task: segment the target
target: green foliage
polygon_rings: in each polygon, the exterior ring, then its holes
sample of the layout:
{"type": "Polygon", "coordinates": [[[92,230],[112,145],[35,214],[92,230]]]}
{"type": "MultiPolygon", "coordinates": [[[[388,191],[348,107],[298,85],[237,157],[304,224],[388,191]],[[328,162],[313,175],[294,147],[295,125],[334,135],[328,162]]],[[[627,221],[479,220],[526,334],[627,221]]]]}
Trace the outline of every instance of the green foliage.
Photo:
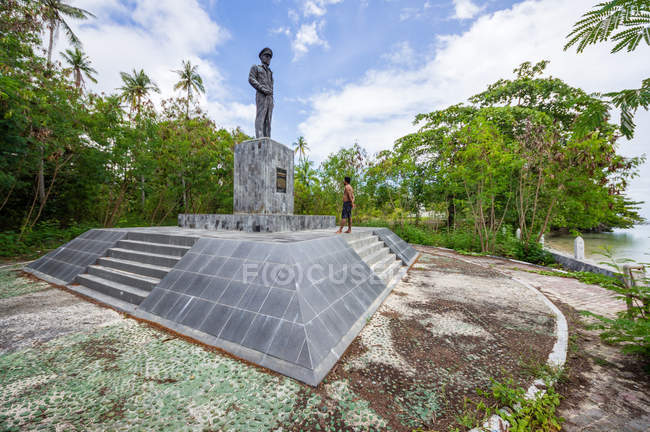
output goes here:
{"type": "Polygon", "coordinates": [[[504,431],[515,432],[556,432],[561,430],[561,425],[564,419],[558,416],[556,412],[562,398],[556,391],[554,385],[558,377],[562,376],[563,370],[552,370],[548,372],[544,369],[542,376],[546,386],[546,390],[538,392],[534,398],[530,399],[526,397],[526,391],[520,387],[510,378],[502,382],[491,379],[492,384],[488,392],[477,388],[477,394],[483,399],[476,401],[466,397],[463,409],[456,417],[457,422],[461,427],[470,428],[479,427],[493,415],[497,415],[510,424],[504,431]]]}
{"type": "Polygon", "coordinates": [[[556,410],[560,403],[561,397],[555,390],[554,386],[547,382],[547,387],[543,394],[531,399],[525,397],[526,392],[523,388],[515,386],[511,379],[508,379],[504,382],[493,381],[491,389],[492,397],[502,406],[513,407],[515,410],[511,413],[501,413],[502,417],[510,423],[509,431],[514,432],[525,432],[530,431],[551,432],[560,430],[563,419],[557,417],[556,410]]]}
{"type": "Polygon", "coordinates": [[[548,251],[544,250],[540,243],[532,242],[517,242],[514,257],[519,260],[541,265],[549,265],[555,263],[555,259],[553,257],[548,251]]]}
{"type": "MultiPolygon", "coordinates": [[[[650,45],[650,3],[646,0],[611,0],[597,5],[590,11],[584,14],[581,20],[574,24],[573,31],[566,37],[570,39],[564,47],[564,51],[577,44],[577,52],[581,54],[588,45],[610,41],[616,42],[611,52],[616,54],[625,48],[629,52],[634,51],[644,40],[646,45],[650,45]]],[[[611,97],[614,105],[621,109],[620,129],[623,134],[629,139],[633,137],[635,126],[633,119],[637,109],[640,107],[648,110],[650,106],[650,79],[644,79],[640,88],[607,93],[605,96],[611,97]]]]}
{"type": "Polygon", "coordinates": [[[564,48],[565,50],[577,44],[577,52],[581,54],[587,46],[610,40],[616,43],[610,52],[615,53],[625,49],[629,52],[635,50],[642,41],[650,46],[650,5],[647,0],[611,0],[597,5],[590,11],[584,14],[581,20],[574,24],[574,28],[568,36],[569,40],[564,48]]]}
{"type": "MultiPolygon", "coordinates": [[[[626,302],[628,309],[617,313],[616,318],[606,317],[590,312],[583,313],[596,319],[597,323],[589,326],[589,328],[601,330],[600,336],[603,341],[613,344],[620,344],[624,353],[643,355],[647,361],[650,357],[650,279],[644,271],[640,270],[627,277],[627,282],[610,283],[602,286],[616,293],[618,298],[626,302]]],[[[630,260],[618,260],[613,258],[611,251],[606,249],[603,253],[608,259],[605,263],[615,268],[620,274],[624,274],[623,265],[634,263],[630,260]]],[[[632,267],[644,268],[643,266],[633,265],[632,267]]]]}
{"type": "Polygon", "coordinates": [[[0,232],[0,256],[10,258],[20,257],[25,259],[34,258],[41,255],[45,252],[58,247],[78,236],[93,227],[89,225],[76,225],[65,228],[64,229],[58,221],[54,220],[37,224],[34,228],[21,236],[21,232],[7,231],[0,232]]]}

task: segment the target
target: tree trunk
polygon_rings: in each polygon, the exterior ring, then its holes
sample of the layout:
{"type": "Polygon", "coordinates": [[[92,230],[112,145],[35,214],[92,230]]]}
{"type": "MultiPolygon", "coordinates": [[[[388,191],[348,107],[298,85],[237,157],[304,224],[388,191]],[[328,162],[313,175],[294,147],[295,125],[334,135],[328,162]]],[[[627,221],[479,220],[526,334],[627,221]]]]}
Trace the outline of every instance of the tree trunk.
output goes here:
{"type": "Polygon", "coordinates": [[[183,189],[183,210],[186,214],[187,210],[187,200],[186,185],[183,173],[181,176],[182,185],[183,189]]]}
{"type": "Polygon", "coordinates": [[[453,195],[451,195],[447,197],[447,212],[448,210],[447,226],[448,230],[452,228],[453,228],[454,224],[455,214],[455,209],[454,204],[453,195]]]}
{"type": "Polygon", "coordinates": [[[144,212],[145,204],[145,182],[144,175],[141,175],[141,203],[142,209],[144,212]]]}
{"type": "Polygon", "coordinates": [[[43,202],[45,199],[45,195],[44,172],[44,161],[43,159],[44,155],[44,151],[42,143],[40,146],[40,151],[39,166],[37,183],[38,195],[40,202],[43,202]]]}
{"type": "Polygon", "coordinates": [[[48,67],[51,66],[51,59],[53,48],[54,31],[54,27],[50,22],[49,29],[49,35],[48,56],[48,67]]]}

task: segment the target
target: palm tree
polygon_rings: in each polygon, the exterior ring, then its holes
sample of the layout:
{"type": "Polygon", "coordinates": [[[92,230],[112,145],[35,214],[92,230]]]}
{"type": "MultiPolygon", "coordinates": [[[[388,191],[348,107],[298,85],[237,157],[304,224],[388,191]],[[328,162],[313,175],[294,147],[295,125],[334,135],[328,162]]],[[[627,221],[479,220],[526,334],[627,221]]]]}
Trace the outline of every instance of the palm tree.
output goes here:
{"type": "Polygon", "coordinates": [[[98,81],[92,76],[98,72],[90,66],[91,63],[89,58],[77,46],[73,51],[68,48],[65,52],[61,52],[62,56],[70,66],[75,80],[75,86],[79,89],[84,82],[83,75],[95,84],[98,81]]]}
{"type": "Polygon", "coordinates": [[[124,85],[117,90],[122,90],[122,100],[130,104],[131,111],[136,110],[136,114],[140,113],[143,98],[146,98],[150,91],[161,93],[158,87],[142,69],[138,73],[134,68],[132,73],[120,72],[121,77],[124,85]]]}
{"type": "Polygon", "coordinates": [[[192,66],[190,61],[182,61],[182,69],[173,71],[179,75],[180,79],[175,85],[174,88],[176,90],[181,89],[187,92],[186,111],[186,115],[189,119],[189,104],[192,97],[192,91],[199,93],[205,93],[205,90],[201,76],[198,74],[196,65],[192,66]]]}
{"type": "Polygon", "coordinates": [[[310,150],[308,145],[303,136],[301,136],[296,140],[298,141],[293,143],[294,149],[295,154],[299,154],[299,158],[301,161],[305,159],[307,152],[310,150]]]}
{"type": "Polygon", "coordinates": [[[303,184],[308,188],[313,184],[318,183],[317,173],[313,168],[313,162],[305,158],[300,160],[300,162],[296,167],[296,178],[299,182],[303,184]]]}
{"type": "Polygon", "coordinates": [[[75,46],[79,46],[82,44],[63,17],[69,17],[79,19],[87,19],[90,17],[95,17],[93,14],[86,10],[69,5],[63,0],[40,0],[42,7],[42,16],[49,32],[48,59],[48,65],[51,65],[51,59],[55,35],[62,26],[71,44],[75,46]]]}

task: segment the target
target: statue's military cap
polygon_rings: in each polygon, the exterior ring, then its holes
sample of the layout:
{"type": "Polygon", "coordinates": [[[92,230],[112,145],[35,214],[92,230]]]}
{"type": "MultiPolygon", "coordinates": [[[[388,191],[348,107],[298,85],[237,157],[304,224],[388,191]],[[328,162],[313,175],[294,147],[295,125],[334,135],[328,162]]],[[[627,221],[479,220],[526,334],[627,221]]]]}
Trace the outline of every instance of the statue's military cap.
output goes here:
{"type": "Polygon", "coordinates": [[[273,53],[271,49],[267,47],[266,47],[262,49],[259,54],[258,57],[261,58],[263,54],[267,53],[272,57],[273,57],[273,53]]]}

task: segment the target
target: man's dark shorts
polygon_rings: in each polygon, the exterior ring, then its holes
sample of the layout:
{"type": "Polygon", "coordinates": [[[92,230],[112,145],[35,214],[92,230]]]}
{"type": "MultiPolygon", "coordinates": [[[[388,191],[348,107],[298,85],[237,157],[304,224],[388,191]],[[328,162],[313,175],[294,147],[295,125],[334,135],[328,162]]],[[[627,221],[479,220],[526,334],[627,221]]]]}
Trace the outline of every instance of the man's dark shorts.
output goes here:
{"type": "Polygon", "coordinates": [[[351,216],[352,207],[352,203],[349,201],[344,201],[343,203],[343,207],[341,217],[343,219],[349,219],[351,216]]]}

